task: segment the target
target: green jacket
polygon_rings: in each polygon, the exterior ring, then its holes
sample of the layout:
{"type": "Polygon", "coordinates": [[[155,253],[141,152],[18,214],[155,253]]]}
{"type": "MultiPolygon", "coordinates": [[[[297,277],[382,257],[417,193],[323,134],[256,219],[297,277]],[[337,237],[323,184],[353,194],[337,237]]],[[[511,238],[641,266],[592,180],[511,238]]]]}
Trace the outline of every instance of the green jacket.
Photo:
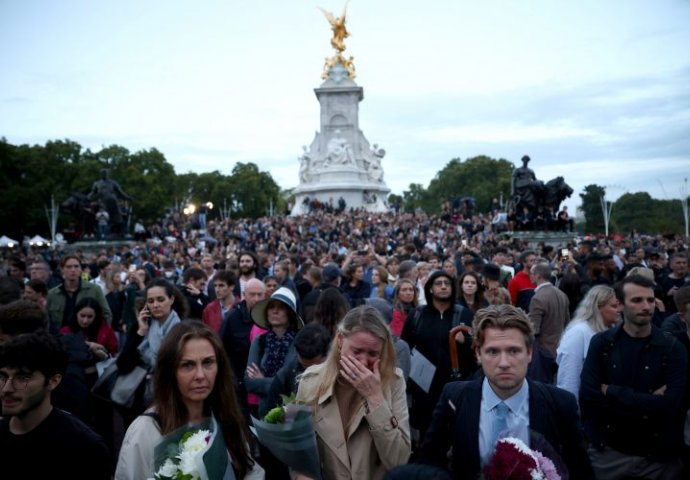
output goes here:
{"type": "MultiPolygon", "coordinates": [[[[53,326],[58,330],[62,325],[64,312],[67,296],[67,294],[64,288],[64,283],[49,290],[47,300],[49,318],[53,326]]],[[[93,298],[101,305],[105,319],[110,325],[112,320],[112,314],[101,288],[96,284],[85,282],[80,279],[80,284],[76,294],[76,303],[85,298],[93,298]]]]}

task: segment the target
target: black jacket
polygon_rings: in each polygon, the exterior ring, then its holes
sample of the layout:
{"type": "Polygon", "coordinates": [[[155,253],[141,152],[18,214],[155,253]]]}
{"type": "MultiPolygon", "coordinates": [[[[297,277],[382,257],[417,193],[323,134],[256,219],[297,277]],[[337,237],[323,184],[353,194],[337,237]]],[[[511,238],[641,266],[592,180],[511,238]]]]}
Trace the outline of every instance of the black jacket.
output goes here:
{"type": "Polygon", "coordinates": [[[650,457],[661,460],[676,457],[682,444],[682,422],[681,402],[685,392],[687,355],[682,345],[672,336],[652,325],[652,332],[637,358],[623,347],[626,335],[622,324],[610,330],[596,334],[591,341],[581,375],[580,404],[586,434],[594,448],[601,448],[605,445],[626,454],[650,457]],[[632,365],[636,366],[636,374],[630,378],[625,377],[623,369],[632,365]],[[652,393],[666,385],[665,393],[661,395],[652,393]],[[606,396],[602,391],[603,384],[608,385],[606,396]]]}

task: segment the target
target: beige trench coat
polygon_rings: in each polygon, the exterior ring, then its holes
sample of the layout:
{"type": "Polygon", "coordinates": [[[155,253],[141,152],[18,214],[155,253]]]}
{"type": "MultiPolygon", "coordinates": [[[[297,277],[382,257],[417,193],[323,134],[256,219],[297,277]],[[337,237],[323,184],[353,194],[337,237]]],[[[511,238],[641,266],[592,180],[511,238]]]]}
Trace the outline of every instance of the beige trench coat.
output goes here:
{"type": "MultiPolygon", "coordinates": [[[[347,435],[344,432],[337,401],[333,396],[333,388],[319,398],[318,405],[313,414],[314,427],[316,432],[322,471],[325,480],[382,479],[387,471],[396,466],[407,463],[411,452],[409,413],[405,392],[406,386],[401,370],[396,368],[395,377],[392,388],[383,392],[385,401],[376,409],[367,413],[364,405],[356,412],[347,435]]],[[[297,401],[303,401],[311,396],[320,384],[323,364],[308,368],[302,377],[297,395],[297,401]]]]}

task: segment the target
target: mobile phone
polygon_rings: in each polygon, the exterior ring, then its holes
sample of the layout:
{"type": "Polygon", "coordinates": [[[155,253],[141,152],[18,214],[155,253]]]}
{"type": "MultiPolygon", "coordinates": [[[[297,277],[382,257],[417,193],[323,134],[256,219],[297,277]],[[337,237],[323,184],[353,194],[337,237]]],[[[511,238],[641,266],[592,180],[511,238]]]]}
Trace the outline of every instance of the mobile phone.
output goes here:
{"type": "Polygon", "coordinates": [[[131,264],[128,269],[129,273],[134,272],[136,271],[136,265],[132,264],[131,264]]]}
{"type": "Polygon", "coordinates": [[[467,239],[464,239],[464,237],[461,241],[462,246],[466,246],[465,247],[469,244],[468,243],[467,239]]]}
{"type": "Polygon", "coordinates": [[[563,248],[562,250],[561,248],[561,257],[563,258],[567,258],[569,255],[569,250],[567,248],[563,248]]]}

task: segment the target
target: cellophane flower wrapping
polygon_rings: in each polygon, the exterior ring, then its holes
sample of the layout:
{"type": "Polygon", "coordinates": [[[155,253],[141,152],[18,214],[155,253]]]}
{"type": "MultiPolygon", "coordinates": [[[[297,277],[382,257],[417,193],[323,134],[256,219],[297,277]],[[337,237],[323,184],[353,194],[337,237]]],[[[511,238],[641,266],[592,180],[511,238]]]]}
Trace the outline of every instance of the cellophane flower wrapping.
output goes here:
{"type": "Polygon", "coordinates": [[[315,431],[312,422],[312,410],[307,406],[290,403],[285,406],[285,418],[283,423],[271,423],[252,417],[253,429],[259,442],[272,452],[278,459],[294,471],[301,473],[317,480],[322,478],[315,431]]]}
{"type": "Polygon", "coordinates": [[[234,480],[235,478],[227,448],[221,430],[213,416],[203,422],[196,424],[189,424],[165,436],[154,449],[154,480],[234,480]]]}

